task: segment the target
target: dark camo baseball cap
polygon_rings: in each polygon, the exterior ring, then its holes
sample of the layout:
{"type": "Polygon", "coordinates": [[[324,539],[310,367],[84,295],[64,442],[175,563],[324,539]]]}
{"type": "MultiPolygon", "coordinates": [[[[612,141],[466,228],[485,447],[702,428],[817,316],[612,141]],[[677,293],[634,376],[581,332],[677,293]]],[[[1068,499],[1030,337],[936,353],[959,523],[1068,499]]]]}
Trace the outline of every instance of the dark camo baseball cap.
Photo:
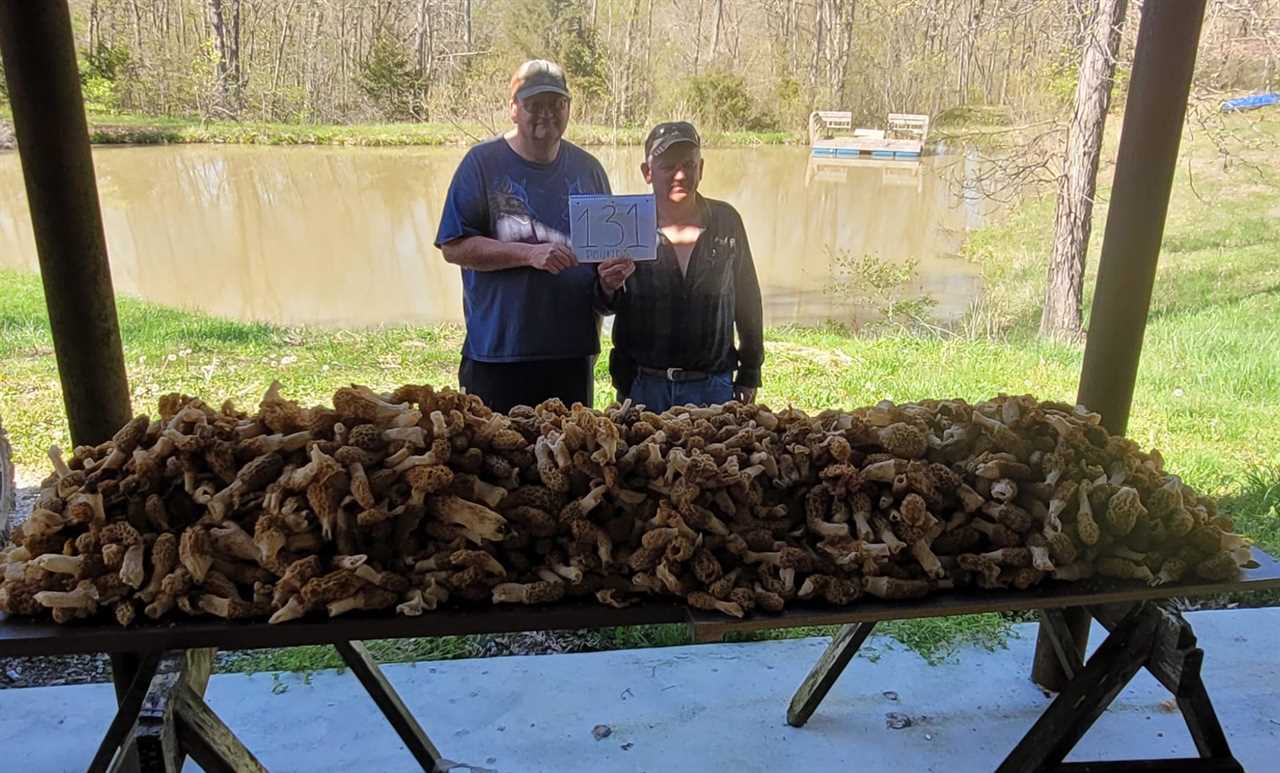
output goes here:
{"type": "Polygon", "coordinates": [[[516,100],[523,100],[542,93],[555,93],[566,97],[570,97],[563,68],[553,62],[542,59],[528,60],[518,67],[512,77],[510,89],[511,99],[516,100]]]}
{"type": "Polygon", "coordinates": [[[645,142],[645,156],[650,159],[663,153],[673,145],[684,142],[691,143],[697,147],[701,144],[700,137],[696,129],[691,123],[683,121],[659,123],[650,132],[645,142]]]}

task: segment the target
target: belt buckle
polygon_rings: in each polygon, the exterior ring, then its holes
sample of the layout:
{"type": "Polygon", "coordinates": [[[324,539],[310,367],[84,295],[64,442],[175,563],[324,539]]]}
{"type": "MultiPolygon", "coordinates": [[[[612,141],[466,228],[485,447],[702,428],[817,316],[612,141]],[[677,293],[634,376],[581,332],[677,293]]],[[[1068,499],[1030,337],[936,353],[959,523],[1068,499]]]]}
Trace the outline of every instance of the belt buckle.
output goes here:
{"type": "Polygon", "coordinates": [[[671,367],[666,370],[666,374],[667,380],[672,382],[676,381],[676,373],[682,373],[684,369],[683,368],[671,367]]]}

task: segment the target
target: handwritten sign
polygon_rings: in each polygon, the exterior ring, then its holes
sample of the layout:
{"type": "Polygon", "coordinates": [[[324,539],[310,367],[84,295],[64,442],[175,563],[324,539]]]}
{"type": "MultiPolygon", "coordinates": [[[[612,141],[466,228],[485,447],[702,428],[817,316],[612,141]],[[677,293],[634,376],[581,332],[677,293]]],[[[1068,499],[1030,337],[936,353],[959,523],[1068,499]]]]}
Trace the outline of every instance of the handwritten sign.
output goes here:
{"type": "Polygon", "coordinates": [[[616,256],[628,257],[636,261],[655,260],[657,235],[655,200],[653,195],[570,195],[571,244],[578,260],[584,263],[597,263],[616,256]]]}

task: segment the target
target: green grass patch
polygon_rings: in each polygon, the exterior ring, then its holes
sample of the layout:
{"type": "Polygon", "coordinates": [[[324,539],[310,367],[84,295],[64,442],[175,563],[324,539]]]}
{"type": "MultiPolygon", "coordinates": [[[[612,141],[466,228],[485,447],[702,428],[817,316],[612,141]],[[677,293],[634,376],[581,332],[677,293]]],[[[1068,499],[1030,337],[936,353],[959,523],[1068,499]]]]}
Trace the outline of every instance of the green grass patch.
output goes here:
{"type": "MultiPolygon", "coordinates": [[[[221,673],[254,673],[276,671],[306,673],[326,669],[344,669],[346,665],[332,645],[306,645],[295,647],[243,650],[235,653],[218,668],[221,673]]],[[[475,654],[474,641],[480,637],[467,636],[449,637],[372,640],[364,643],[374,660],[380,664],[455,659],[470,657],[475,654]]]]}
{"type": "MultiPolygon", "coordinates": [[[[954,617],[896,621],[878,624],[877,636],[890,637],[934,666],[954,655],[961,647],[972,645],[991,650],[1005,645],[1011,634],[1013,619],[996,614],[981,614],[954,617]]],[[[244,650],[232,654],[218,666],[221,673],[292,672],[306,675],[324,669],[344,669],[345,665],[333,646],[326,645],[309,645],[289,648],[244,650]]],[[[460,659],[477,656],[482,650],[484,636],[394,639],[364,642],[379,664],[460,659]]],[[[680,624],[663,624],[599,629],[593,643],[596,650],[636,649],[691,645],[693,641],[688,626],[680,624]]],[[[746,642],[835,636],[838,626],[808,626],[787,629],[729,634],[725,642],[746,642]]],[[[863,651],[863,656],[874,662],[883,644],[873,639],[863,651]]],[[[282,682],[280,690],[288,689],[282,682]]]]}
{"type": "Polygon", "coordinates": [[[877,632],[892,636],[909,649],[919,654],[930,664],[938,664],[952,656],[960,647],[968,645],[980,647],[989,651],[1004,647],[1012,633],[1012,623],[1009,618],[994,612],[950,617],[892,621],[877,624],[877,632]]]}

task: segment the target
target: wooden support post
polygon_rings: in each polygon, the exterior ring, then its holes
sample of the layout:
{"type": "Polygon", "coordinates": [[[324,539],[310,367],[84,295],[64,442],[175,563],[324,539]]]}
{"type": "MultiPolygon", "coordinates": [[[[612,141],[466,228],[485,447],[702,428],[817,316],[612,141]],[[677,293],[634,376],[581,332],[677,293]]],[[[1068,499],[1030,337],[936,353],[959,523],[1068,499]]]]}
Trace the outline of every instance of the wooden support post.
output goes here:
{"type": "MultiPolygon", "coordinates": [[[[1058,659],[1061,670],[1067,680],[1074,679],[1083,668],[1083,653],[1077,645],[1077,640],[1068,623],[1064,610],[1058,609],[1040,610],[1041,627],[1040,634],[1049,637],[1049,643],[1058,659]]],[[[1083,619],[1088,620],[1087,616],[1083,619]]]]}
{"type": "Polygon", "coordinates": [[[416,760],[429,773],[444,773],[449,766],[380,670],[362,643],[357,641],[335,643],[336,649],[372,698],[416,760]]]}
{"type": "Polygon", "coordinates": [[[794,727],[803,727],[875,627],[873,622],[843,626],[813,668],[793,697],[787,712],[787,723],[794,727]]]}
{"type": "MultiPolygon", "coordinates": [[[[1042,622],[1038,632],[1033,666],[1032,679],[1044,689],[1056,692],[1061,691],[1069,679],[1062,669],[1060,657],[1054,645],[1054,636],[1042,622]],[[1046,657],[1052,661],[1046,664],[1041,661],[1046,657]]],[[[1060,622],[1070,636],[1075,652],[1073,659],[1082,662],[1087,649],[1091,620],[1086,609],[1078,607],[1070,607],[1060,610],[1060,622]]]]}
{"type": "MultiPolygon", "coordinates": [[[[1102,423],[1112,434],[1124,434],[1132,398],[1169,199],[1196,56],[1206,0],[1149,0],[1143,5],[1093,303],[1077,401],[1102,415],[1102,423]]],[[[1061,690],[1065,681],[1046,635],[1038,637],[1032,679],[1046,689],[1061,690]]],[[[1082,649],[1087,645],[1088,618],[1082,609],[1067,614],[1067,622],[1082,649]]]]}
{"type": "Polygon", "coordinates": [[[137,723],[128,745],[136,752],[141,773],[176,773],[181,770],[185,754],[178,742],[175,721],[176,695],[184,685],[199,697],[204,694],[212,669],[214,649],[199,649],[169,654],[166,659],[169,669],[154,679],[138,717],[137,723]]]}
{"type": "MultiPolygon", "coordinates": [[[[130,419],[131,406],[82,96],[70,15],[66,0],[0,0],[0,43],[16,135],[62,389],[73,445],[95,445],[108,439],[130,419]]],[[[126,680],[119,690],[129,688],[126,680]]]]}
{"type": "MultiPolygon", "coordinates": [[[[93,165],[69,8],[66,0],[0,0],[0,43],[14,127],[24,179],[72,445],[95,445],[109,439],[131,417],[131,405],[93,165]]],[[[137,657],[122,652],[111,657],[118,702],[128,691],[137,667],[137,657]]]]}
{"type": "Polygon", "coordinates": [[[178,743],[174,716],[175,696],[181,684],[181,673],[172,671],[157,676],[153,681],[127,747],[137,754],[139,773],[177,773],[181,770],[180,759],[182,755],[178,743]]]}
{"type": "Polygon", "coordinates": [[[997,773],[1020,773],[1045,770],[1059,764],[1147,660],[1151,651],[1151,639],[1156,626],[1156,618],[1144,603],[1138,606],[1103,643],[1089,660],[1078,677],[1071,680],[999,767],[997,773]]]}

